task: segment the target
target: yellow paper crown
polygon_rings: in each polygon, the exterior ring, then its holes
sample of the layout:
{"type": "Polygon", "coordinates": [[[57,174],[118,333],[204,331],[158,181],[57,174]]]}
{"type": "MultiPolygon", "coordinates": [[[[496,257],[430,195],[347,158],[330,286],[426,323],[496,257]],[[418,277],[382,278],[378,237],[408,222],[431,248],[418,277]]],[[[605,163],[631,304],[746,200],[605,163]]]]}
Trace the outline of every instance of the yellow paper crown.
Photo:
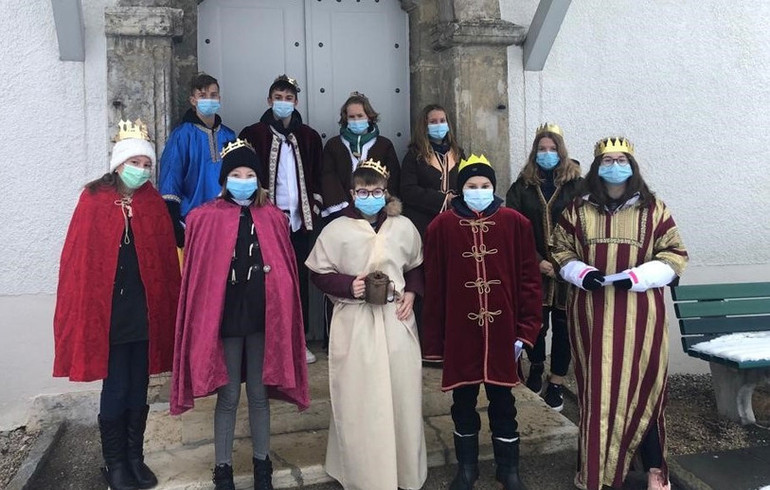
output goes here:
{"type": "Polygon", "coordinates": [[[608,153],[623,152],[632,155],[634,154],[634,145],[624,137],[609,137],[601,140],[596,143],[594,153],[595,157],[608,153]]]}
{"type": "Polygon", "coordinates": [[[114,139],[115,143],[127,139],[142,139],[148,141],[150,141],[148,130],[146,125],[138,118],[136,121],[132,122],[128,120],[120,120],[118,124],[118,132],[114,139]]]}
{"type": "Polygon", "coordinates": [[[553,124],[546,122],[537,128],[536,132],[536,136],[540,135],[547,132],[557,134],[563,137],[563,133],[561,128],[557,124],[553,124]]]}
{"type": "Polygon", "coordinates": [[[255,151],[252,145],[246,140],[238,138],[237,139],[227,144],[222,150],[220,154],[221,158],[223,158],[229,153],[235,149],[244,147],[250,149],[253,153],[255,151]]]}
{"type": "Polygon", "coordinates": [[[358,168],[368,168],[373,170],[377,172],[386,179],[390,178],[389,177],[389,172],[379,161],[375,161],[371,159],[369,159],[359,165],[358,168]]]}
{"type": "Polygon", "coordinates": [[[280,81],[284,81],[287,82],[292,85],[295,89],[297,93],[301,93],[301,90],[297,81],[297,80],[284,74],[283,74],[281,75],[280,75],[275,79],[273,83],[280,81]]]}
{"type": "Polygon", "coordinates": [[[462,170],[463,168],[473,164],[483,164],[487,165],[491,167],[491,163],[488,160],[483,154],[479,155],[472,154],[468,159],[462,159],[460,163],[458,168],[458,172],[462,170]]]}

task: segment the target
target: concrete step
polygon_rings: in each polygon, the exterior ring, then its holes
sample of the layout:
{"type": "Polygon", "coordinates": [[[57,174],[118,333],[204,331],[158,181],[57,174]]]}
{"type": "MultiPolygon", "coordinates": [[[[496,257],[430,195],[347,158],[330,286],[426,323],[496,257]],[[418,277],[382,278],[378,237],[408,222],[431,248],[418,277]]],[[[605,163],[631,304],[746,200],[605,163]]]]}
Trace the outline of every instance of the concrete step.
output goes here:
{"type": "MultiPolygon", "coordinates": [[[[317,363],[309,366],[311,393],[311,408],[299,414],[292,405],[281,402],[271,402],[271,456],[274,466],[273,484],[277,488],[289,488],[330,481],[324,470],[330,408],[329,400],[326,356],[319,354],[317,363]]],[[[211,473],[214,459],[213,434],[213,417],[215,397],[197,400],[195,409],[179,417],[170,417],[167,404],[154,404],[145,436],[146,462],[157,474],[159,481],[158,489],[169,490],[211,489],[211,473]]],[[[521,385],[514,389],[517,406],[522,455],[545,454],[576,448],[577,428],[569,420],[547,407],[539,397],[521,385]]],[[[429,467],[454,464],[453,427],[450,415],[451,394],[439,391],[441,369],[425,368],[423,372],[424,384],[424,418],[429,467]]],[[[233,463],[237,489],[252,489],[251,441],[248,435],[248,411],[244,392],[239,407],[233,463]]],[[[486,415],[482,414],[482,432],[480,436],[480,459],[492,459],[492,450],[486,415]]],[[[487,404],[485,396],[480,394],[479,405],[482,413],[487,404]]]]}

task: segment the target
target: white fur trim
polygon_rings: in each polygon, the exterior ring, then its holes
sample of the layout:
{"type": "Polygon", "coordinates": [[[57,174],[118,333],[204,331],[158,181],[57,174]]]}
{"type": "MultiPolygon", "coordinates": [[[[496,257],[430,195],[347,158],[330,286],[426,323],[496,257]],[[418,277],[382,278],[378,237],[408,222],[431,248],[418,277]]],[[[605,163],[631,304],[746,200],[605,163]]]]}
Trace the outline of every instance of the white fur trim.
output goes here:
{"type": "Polygon", "coordinates": [[[153,167],[156,163],[156,155],[154,147],[149,141],[141,139],[126,139],[118,142],[113,146],[110,164],[110,172],[114,171],[115,169],[127,160],[136,156],[147,156],[152,161],[153,167]]]}

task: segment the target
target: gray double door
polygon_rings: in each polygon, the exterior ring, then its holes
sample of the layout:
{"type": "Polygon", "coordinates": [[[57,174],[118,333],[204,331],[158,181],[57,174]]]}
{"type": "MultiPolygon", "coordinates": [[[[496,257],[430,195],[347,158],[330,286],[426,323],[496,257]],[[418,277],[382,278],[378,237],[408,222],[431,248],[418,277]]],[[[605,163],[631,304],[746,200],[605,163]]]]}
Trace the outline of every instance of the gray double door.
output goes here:
{"type": "Polygon", "coordinates": [[[198,7],[198,68],[220,79],[224,123],[238,132],[245,126],[255,123],[266,109],[267,90],[277,75],[285,73],[297,79],[300,85],[299,108],[304,120],[322,135],[324,143],[339,133],[339,109],[352,91],[365,93],[381,116],[379,133],[392,140],[401,158],[410,139],[409,92],[408,18],[397,0],[204,0],[198,7]]]}

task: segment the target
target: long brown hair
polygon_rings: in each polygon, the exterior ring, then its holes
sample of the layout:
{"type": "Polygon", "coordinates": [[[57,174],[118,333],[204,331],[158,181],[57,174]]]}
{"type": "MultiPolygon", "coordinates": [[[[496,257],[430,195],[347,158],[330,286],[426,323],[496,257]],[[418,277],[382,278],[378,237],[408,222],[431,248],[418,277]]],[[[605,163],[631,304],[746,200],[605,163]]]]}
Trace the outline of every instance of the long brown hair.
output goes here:
{"type": "Polygon", "coordinates": [[[99,178],[91,181],[85,184],[84,188],[91,192],[91,193],[95,193],[102,189],[107,188],[112,188],[118,191],[118,187],[119,177],[115,171],[106,173],[99,178]]]}
{"type": "Polygon", "coordinates": [[[433,152],[428,135],[427,127],[428,125],[428,116],[431,111],[440,111],[445,114],[449,128],[445,140],[456,159],[460,159],[461,153],[460,148],[456,140],[452,123],[446,110],[441,105],[435,104],[429,104],[422,109],[420,116],[415,125],[411,141],[408,147],[410,150],[414,151],[418,158],[428,162],[433,152]]]}
{"type": "Polygon", "coordinates": [[[554,140],[559,158],[559,162],[554,170],[554,180],[557,186],[580,177],[580,166],[570,159],[563,137],[557,133],[549,132],[542,132],[535,137],[526,163],[520,173],[520,177],[526,184],[539,186],[543,181],[539,175],[536,159],[540,141],[546,137],[554,140]]]}
{"type": "Polygon", "coordinates": [[[353,104],[361,104],[369,120],[370,124],[376,124],[379,120],[379,114],[375,111],[368,98],[363,94],[355,92],[345,101],[340,110],[340,118],[338,122],[341,127],[345,127],[348,121],[347,112],[347,107],[353,104]]]}
{"type": "MultiPolygon", "coordinates": [[[[605,206],[612,200],[607,192],[605,183],[598,174],[599,169],[603,155],[599,155],[594,158],[588,173],[583,180],[581,194],[590,194],[593,201],[602,206],[605,206]]],[[[626,182],[626,187],[624,193],[619,200],[623,203],[638,192],[640,195],[639,205],[643,205],[651,203],[654,199],[654,194],[649,188],[641,175],[639,166],[632,154],[625,153],[633,172],[631,176],[626,182]]]]}

